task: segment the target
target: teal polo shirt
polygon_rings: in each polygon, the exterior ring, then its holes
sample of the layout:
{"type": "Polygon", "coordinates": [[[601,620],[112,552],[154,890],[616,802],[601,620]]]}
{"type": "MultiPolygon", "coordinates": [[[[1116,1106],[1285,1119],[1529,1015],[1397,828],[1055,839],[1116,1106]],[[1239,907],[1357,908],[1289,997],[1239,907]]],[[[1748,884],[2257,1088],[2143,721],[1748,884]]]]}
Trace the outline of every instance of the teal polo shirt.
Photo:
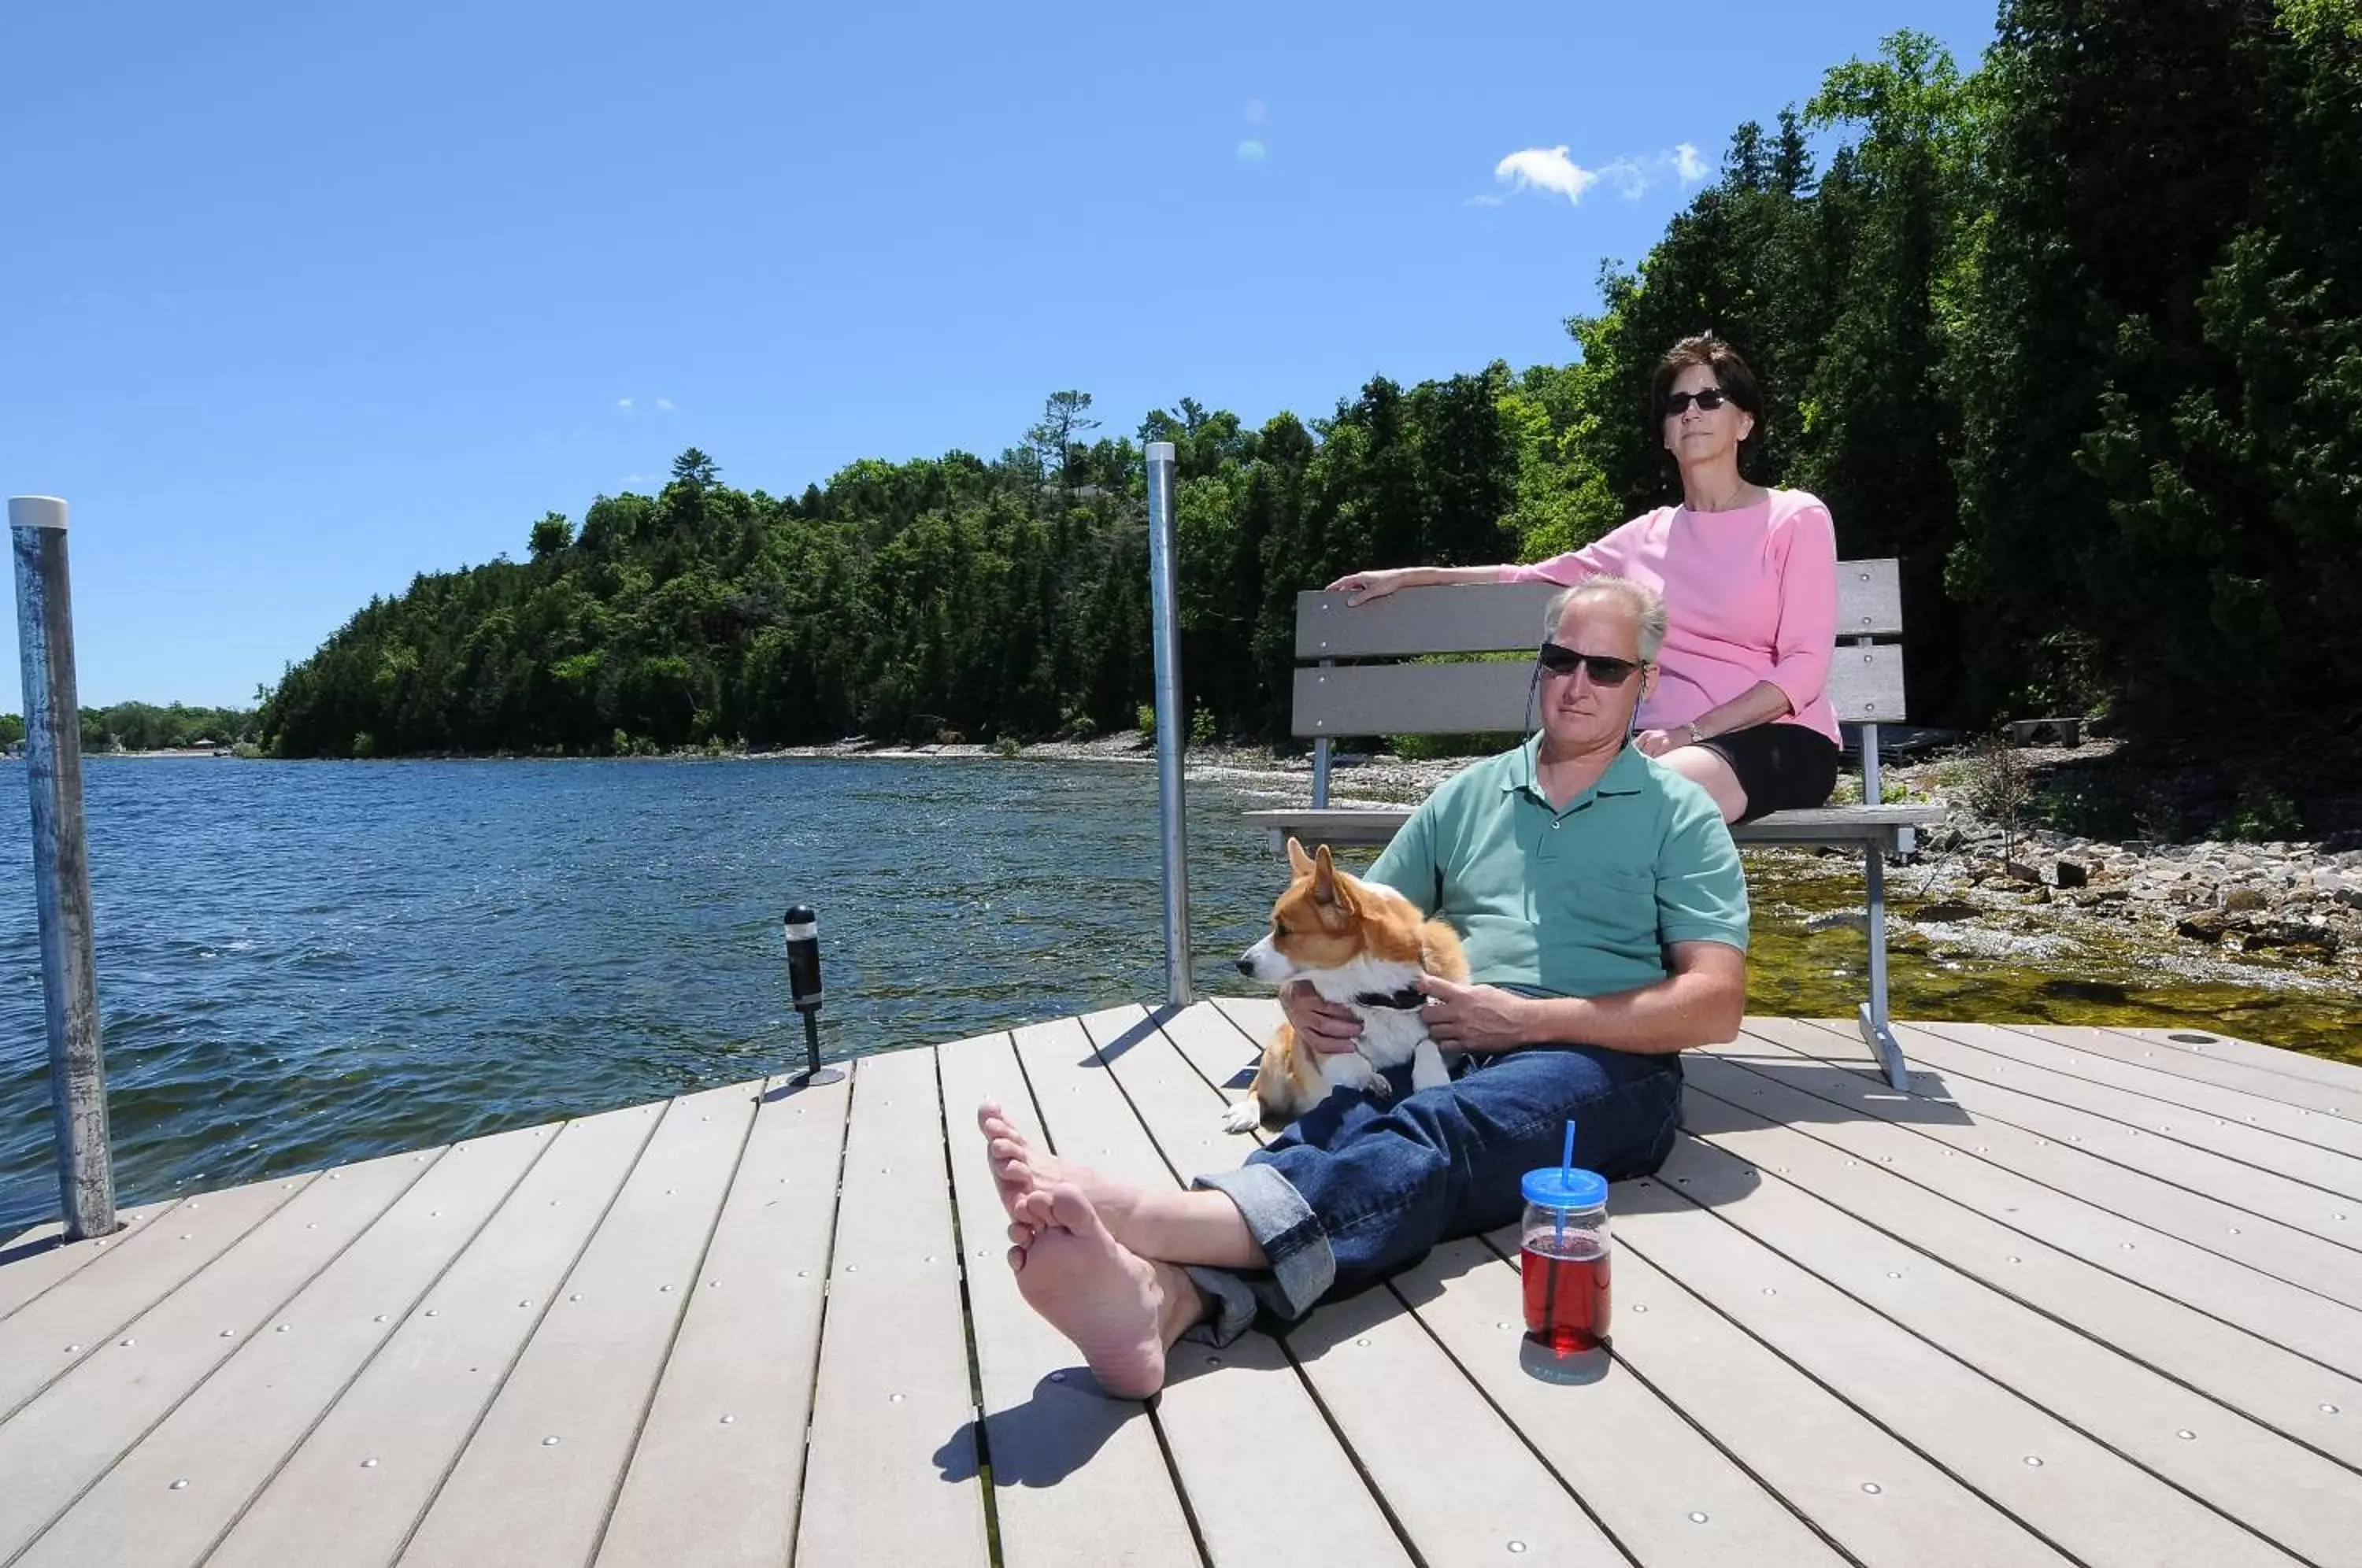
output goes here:
{"type": "Polygon", "coordinates": [[[1473,765],[1441,785],[1412,814],[1366,875],[1398,890],[1427,914],[1439,915],[1462,933],[1474,983],[1520,987],[1562,996],[1595,996],[1639,988],[1667,977],[1664,947],[1677,942],[1710,941],[1746,950],[1750,910],[1736,846],[1705,790],[1628,745],[1595,783],[1559,812],[1536,783],[1539,734],[1523,746],[1473,765]]]}

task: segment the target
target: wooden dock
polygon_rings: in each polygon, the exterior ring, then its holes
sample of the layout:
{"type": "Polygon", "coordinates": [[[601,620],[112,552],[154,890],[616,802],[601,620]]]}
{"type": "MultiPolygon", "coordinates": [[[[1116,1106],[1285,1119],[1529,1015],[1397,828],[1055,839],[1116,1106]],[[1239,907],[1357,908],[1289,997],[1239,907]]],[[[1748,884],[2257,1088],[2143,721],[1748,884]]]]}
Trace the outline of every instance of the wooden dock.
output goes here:
{"type": "Polygon", "coordinates": [[[860,1061],[838,1086],[746,1085],[135,1209],[116,1237],[62,1247],[38,1231],[0,1251],[0,1563],[54,1564],[2362,1564],[2362,1069],[2237,1042],[2092,1029],[1903,1025],[1914,1089],[1889,1090],[1846,1025],[1757,1018],[1738,1043],[1690,1056],[1685,1136],[1659,1176],[1617,1187],[1615,1345],[1571,1375],[1524,1350],[1513,1242],[1454,1242],[1390,1284],[1318,1311],[1284,1342],[1252,1334],[1221,1353],[1186,1344],[1154,1405],[1111,1402],[1017,1295],[971,1110],[992,1095],[1070,1156],[1159,1183],[1236,1163],[1252,1145],[1216,1121],[1275,1010],[1228,1000],[1158,1019],[1134,1007],[860,1061]]]}

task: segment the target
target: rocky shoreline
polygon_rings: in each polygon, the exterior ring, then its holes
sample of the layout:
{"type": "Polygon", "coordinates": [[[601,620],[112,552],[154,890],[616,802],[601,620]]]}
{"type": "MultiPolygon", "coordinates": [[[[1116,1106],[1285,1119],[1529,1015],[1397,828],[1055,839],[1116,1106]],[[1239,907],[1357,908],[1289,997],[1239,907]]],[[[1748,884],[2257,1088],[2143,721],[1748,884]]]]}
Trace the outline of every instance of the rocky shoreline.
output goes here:
{"type": "MultiPolygon", "coordinates": [[[[1946,804],[1948,818],[1890,878],[1893,948],[1940,959],[2021,955],[2068,964],[2092,948],[2104,948],[2117,966],[2157,966],[2181,978],[2231,977],[2244,985],[2362,994],[2362,848],[2290,841],[2262,843],[2109,840],[2003,823],[1975,811],[1973,767],[1960,755],[1886,766],[1886,791],[1946,804]]],[[[878,746],[859,739],[763,755],[785,757],[1154,762],[1153,742],[1136,731],[1078,741],[1041,743],[1009,752],[977,745],[878,746]]],[[[1341,753],[1333,759],[1332,797],[1339,806],[1417,801],[1472,759],[1408,760],[1389,756],[1341,753]]],[[[1188,777],[1295,799],[1309,790],[1310,758],[1258,746],[1192,745],[1188,777]]],[[[1788,887],[1827,880],[1833,910],[1801,910],[1809,927],[1860,923],[1836,885],[1859,878],[1855,857],[1827,851],[1763,849],[1788,887]]],[[[2105,755],[2105,743],[2088,742],[2074,751],[2026,747],[2013,757],[2032,777],[2069,760],[2082,767],[2105,755]]]]}

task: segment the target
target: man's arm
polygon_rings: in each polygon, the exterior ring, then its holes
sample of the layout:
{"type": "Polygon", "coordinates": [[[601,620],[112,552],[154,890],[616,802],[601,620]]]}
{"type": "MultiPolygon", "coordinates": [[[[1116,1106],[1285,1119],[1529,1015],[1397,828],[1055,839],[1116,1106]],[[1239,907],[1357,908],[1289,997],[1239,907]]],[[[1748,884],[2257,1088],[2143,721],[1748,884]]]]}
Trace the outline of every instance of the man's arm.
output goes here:
{"type": "Polygon", "coordinates": [[[1665,979],[1632,990],[1591,998],[1529,998],[1492,986],[1465,987],[1428,976],[1416,983],[1432,999],[1422,1014],[1434,1039],[1457,1049],[1485,1054],[1543,1043],[1584,1043],[1637,1054],[1666,1054],[1737,1038],[1745,1005],[1745,954],[1718,941],[1672,943],[1666,950],[1670,973],[1665,979]]]}

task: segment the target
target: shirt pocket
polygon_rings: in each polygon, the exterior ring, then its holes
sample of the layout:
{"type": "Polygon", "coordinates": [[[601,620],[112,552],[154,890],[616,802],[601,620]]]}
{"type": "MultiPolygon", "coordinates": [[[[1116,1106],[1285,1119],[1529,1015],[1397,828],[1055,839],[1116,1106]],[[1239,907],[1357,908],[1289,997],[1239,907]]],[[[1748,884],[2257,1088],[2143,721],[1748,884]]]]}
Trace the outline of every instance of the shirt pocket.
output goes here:
{"type": "Polygon", "coordinates": [[[1539,934],[1543,946],[1577,945],[1630,956],[1650,956],[1660,952],[1656,900],[1657,878],[1650,867],[1609,866],[1590,867],[1553,880],[1536,904],[1542,929],[1539,934]]]}

